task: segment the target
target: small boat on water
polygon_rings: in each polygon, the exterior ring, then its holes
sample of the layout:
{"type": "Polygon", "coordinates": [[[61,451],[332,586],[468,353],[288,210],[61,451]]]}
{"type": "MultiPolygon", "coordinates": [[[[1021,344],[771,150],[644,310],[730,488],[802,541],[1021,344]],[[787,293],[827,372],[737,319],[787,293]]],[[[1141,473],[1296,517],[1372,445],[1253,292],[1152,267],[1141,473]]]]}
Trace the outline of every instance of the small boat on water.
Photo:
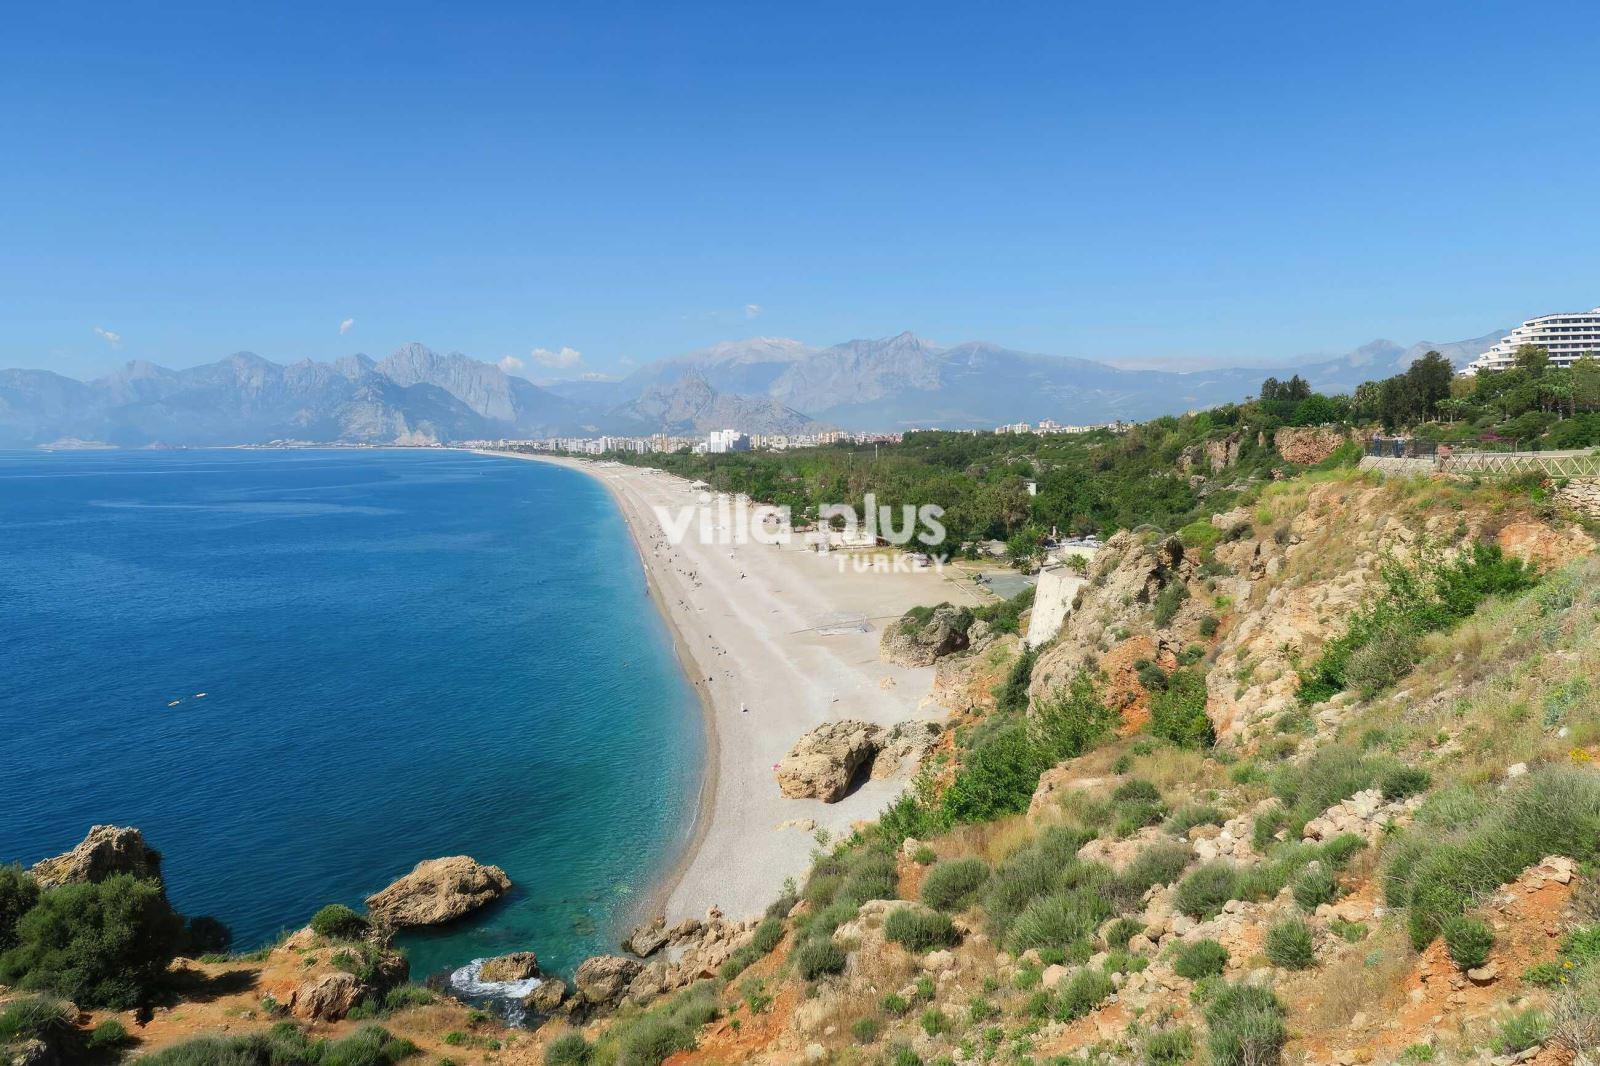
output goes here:
{"type": "Polygon", "coordinates": [[[195,694],[194,699],[200,699],[205,698],[208,694],[205,692],[202,692],[195,694]]]}
{"type": "Polygon", "coordinates": [[[175,707],[181,704],[181,699],[176,699],[169,702],[167,706],[170,708],[175,707]]]}

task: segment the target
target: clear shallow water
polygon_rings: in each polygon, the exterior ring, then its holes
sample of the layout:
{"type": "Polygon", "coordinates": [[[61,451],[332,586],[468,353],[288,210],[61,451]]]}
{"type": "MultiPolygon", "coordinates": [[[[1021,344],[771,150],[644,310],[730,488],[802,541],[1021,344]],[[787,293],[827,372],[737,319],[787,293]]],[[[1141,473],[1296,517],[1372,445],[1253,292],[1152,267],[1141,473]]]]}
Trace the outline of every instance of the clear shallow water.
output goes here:
{"type": "Polygon", "coordinates": [[[691,831],[703,756],[702,723],[620,515],[602,486],[580,474],[547,465],[442,452],[0,453],[0,860],[29,863],[72,847],[95,822],[138,826],[165,856],[164,871],[177,908],[227,921],[240,949],[262,944],[332,900],[354,904],[424,858],[461,853],[504,867],[518,887],[503,903],[442,931],[405,937],[416,978],[509,950],[535,950],[547,970],[566,971],[594,951],[611,949],[639,899],[678,857],[691,831]]]}

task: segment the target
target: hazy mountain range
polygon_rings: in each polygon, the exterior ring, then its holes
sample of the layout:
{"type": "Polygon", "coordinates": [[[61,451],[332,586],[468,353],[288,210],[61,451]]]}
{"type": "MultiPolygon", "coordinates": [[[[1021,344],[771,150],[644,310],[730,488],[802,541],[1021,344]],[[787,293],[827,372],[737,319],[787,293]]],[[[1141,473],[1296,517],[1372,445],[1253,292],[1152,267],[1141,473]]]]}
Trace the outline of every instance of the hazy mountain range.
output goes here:
{"type": "Polygon", "coordinates": [[[909,333],[818,348],[780,337],[734,341],[648,364],[619,381],[572,381],[542,387],[486,362],[409,343],[380,362],[359,354],[325,364],[306,360],[283,366],[247,352],[179,371],[136,360],[107,376],[84,383],[44,370],[0,370],[0,447],[31,447],[70,439],[126,446],[260,443],[284,439],[326,442],[415,442],[572,434],[696,434],[720,427],[772,434],[825,425],[849,429],[970,428],[1049,418],[1068,423],[1150,418],[1249,397],[1265,376],[1299,373],[1321,392],[1349,391],[1362,381],[1392,375],[1432,348],[1463,366],[1505,334],[1498,331],[1472,340],[1404,346],[1379,339],[1341,357],[1308,357],[1298,365],[1192,371],[1121,369],[1090,360],[1026,353],[979,341],[943,347],[909,333]]]}

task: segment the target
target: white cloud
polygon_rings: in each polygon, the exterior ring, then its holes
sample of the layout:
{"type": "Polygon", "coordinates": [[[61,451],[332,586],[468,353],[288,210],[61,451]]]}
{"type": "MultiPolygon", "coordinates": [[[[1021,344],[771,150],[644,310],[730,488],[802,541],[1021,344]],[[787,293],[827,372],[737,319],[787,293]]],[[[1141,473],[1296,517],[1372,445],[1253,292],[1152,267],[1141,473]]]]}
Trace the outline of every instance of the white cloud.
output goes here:
{"type": "Polygon", "coordinates": [[[504,372],[508,374],[520,374],[525,367],[524,361],[513,356],[508,355],[500,359],[497,365],[504,372]]]}
{"type": "Polygon", "coordinates": [[[339,334],[342,336],[346,334],[352,329],[355,324],[355,319],[353,317],[342,320],[339,326],[339,334]]]}
{"type": "Polygon", "coordinates": [[[530,353],[533,360],[541,366],[554,369],[566,369],[582,364],[582,353],[573,348],[564,346],[555,351],[545,348],[534,348],[530,353]]]}
{"type": "Polygon", "coordinates": [[[96,325],[93,329],[94,333],[100,337],[113,347],[120,347],[122,341],[122,337],[119,333],[105,329],[96,325]]]}
{"type": "Polygon", "coordinates": [[[753,303],[749,303],[744,306],[743,312],[745,319],[754,319],[764,312],[761,305],[753,303]]]}

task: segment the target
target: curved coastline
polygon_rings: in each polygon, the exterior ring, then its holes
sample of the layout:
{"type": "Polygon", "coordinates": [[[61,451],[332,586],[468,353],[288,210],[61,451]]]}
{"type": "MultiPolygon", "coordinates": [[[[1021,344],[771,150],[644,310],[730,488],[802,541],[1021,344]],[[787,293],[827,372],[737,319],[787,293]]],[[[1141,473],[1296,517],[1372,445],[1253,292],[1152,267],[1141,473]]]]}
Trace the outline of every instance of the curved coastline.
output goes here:
{"type": "Polygon", "coordinates": [[[913,605],[943,601],[977,603],[978,595],[935,572],[854,573],[837,560],[796,547],[702,543],[692,537],[668,546],[653,508],[691,506],[704,501],[683,478],[657,470],[547,455],[474,449],[477,455],[550,463],[593,477],[605,485],[627,521],[653,602],[670,628],[679,661],[701,701],[707,750],[693,828],[678,860],[640,900],[637,918],[665,914],[669,921],[701,916],[713,905],[735,918],[757,914],[782,892],[786,879],[804,877],[817,831],[839,839],[857,821],[874,817],[905,787],[905,779],[870,781],[838,803],[783,799],[773,781],[772,767],[800,735],[823,722],[848,717],[886,725],[917,718],[943,719],[946,711],[931,701],[933,670],[884,664],[877,655],[878,628],[913,605]],[[858,628],[829,625],[844,616],[866,623],[858,628]]]}

